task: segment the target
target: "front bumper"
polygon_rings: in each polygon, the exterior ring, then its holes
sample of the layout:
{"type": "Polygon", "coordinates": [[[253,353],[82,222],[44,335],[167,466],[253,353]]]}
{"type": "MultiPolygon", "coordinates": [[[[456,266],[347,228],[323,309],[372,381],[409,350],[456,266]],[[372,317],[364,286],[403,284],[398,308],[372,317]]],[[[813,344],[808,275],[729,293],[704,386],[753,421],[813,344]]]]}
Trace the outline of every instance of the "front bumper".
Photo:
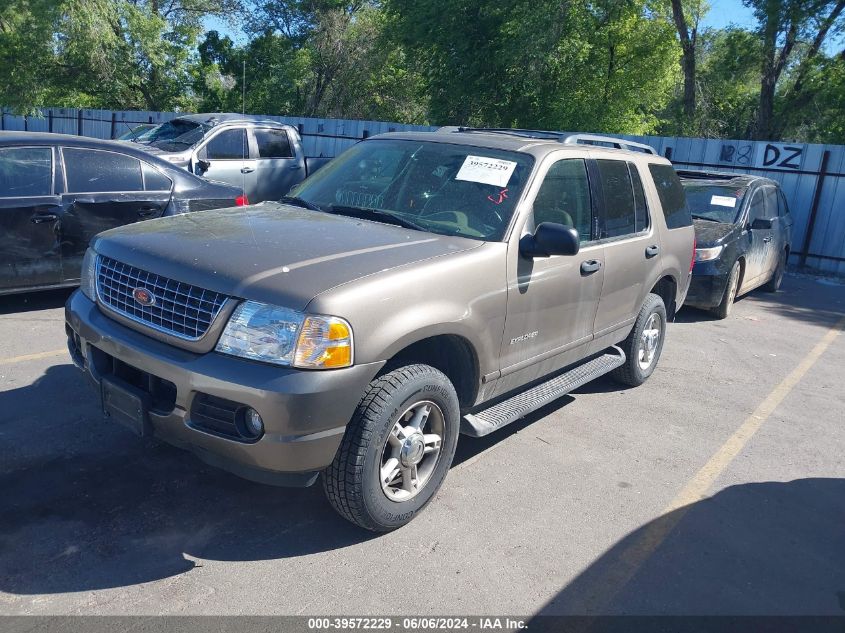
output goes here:
{"type": "Polygon", "coordinates": [[[207,463],[259,482],[280,485],[309,485],[334,458],[347,424],[369,383],[383,366],[382,362],[359,365],[337,370],[307,371],[263,364],[216,353],[195,354],[152,339],[105,316],[93,302],[77,290],[67,301],[65,312],[69,348],[74,361],[98,387],[103,377],[119,367],[150,379],[150,384],[167,384],[166,394],[148,413],[149,424],[155,436],[178,447],[190,450],[207,463]],[[259,440],[251,442],[224,436],[197,423],[192,417],[196,400],[209,396],[235,402],[255,409],[263,417],[265,432],[259,440]]]}

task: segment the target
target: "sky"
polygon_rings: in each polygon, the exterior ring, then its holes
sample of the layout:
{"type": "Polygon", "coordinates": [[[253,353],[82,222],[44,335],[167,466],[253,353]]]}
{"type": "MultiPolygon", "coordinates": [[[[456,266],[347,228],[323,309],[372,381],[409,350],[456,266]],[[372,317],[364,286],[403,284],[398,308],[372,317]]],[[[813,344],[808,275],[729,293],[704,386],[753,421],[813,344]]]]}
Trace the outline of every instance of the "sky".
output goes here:
{"type": "Polygon", "coordinates": [[[753,28],[756,24],[752,11],[748,8],[744,6],[741,0],[709,0],[710,10],[705,16],[702,22],[702,27],[723,28],[732,24],[739,27],[748,28],[753,28]]]}

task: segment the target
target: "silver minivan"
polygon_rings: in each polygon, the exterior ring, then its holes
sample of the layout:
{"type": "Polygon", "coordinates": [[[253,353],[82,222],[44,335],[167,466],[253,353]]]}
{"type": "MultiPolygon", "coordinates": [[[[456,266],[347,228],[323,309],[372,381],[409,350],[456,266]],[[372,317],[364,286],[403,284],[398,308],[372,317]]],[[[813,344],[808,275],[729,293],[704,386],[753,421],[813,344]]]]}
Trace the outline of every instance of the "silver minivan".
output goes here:
{"type": "Polygon", "coordinates": [[[304,179],[307,172],[301,139],[297,130],[291,126],[281,124],[275,121],[252,118],[248,115],[218,113],[185,115],[162,124],[142,147],[166,160],[195,174],[213,180],[229,183],[241,188],[249,203],[280,199],[296,184],[304,179]]]}

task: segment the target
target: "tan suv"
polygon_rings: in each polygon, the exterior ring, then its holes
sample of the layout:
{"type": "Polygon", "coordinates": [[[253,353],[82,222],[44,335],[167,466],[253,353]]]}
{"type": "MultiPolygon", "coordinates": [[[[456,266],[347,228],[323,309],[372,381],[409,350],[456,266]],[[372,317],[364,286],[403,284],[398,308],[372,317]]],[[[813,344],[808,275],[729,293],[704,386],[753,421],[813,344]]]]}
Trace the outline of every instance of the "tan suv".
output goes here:
{"type": "Polygon", "coordinates": [[[391,133],[362,141],[295,188],[283,202],[154,220],[100,234],[87,254],[82,286],[65,308],[72,357],[97,386],[106,415],[143,435],[152,435],[192,451],[206,462],[259,482],[308,486],[320,476],[331,504],[346,518],[370,530],[387,531],[409,522],[437,492],[452,462],[459,433],[482,437],[609,371],[627,385],[641,384],[656,369],[668,323],[686,295],[694,251],[693,230],[682,186],[670,163],[647,146],[601,137],[520,130],[446,128],[434,133],[391,133]]]}

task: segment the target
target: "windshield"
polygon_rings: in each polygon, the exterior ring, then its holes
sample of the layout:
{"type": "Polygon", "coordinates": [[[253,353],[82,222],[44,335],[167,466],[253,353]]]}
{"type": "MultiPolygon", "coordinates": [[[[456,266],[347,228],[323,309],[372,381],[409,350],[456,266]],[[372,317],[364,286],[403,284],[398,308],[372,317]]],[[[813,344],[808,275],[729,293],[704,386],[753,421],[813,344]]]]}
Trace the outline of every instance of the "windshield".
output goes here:
{"type": "Polygon", "coordinates": [[[497,240],[502,238],[533,165],[533,157],[521,153],[472,146],[408,140],[376,139],[359,143],[291,190],[290,195],[330,212],[349,213],[358,212],[359,216],[386,222],[391,216],[406,225],[445,235],[456,235],[485,240],[497,240]]]}
{"type": "Polygon", "coordinates": [[[143,124],[132,128],[117,137],[116,140],[146,140],[158,126],[151,124],[143,124]]]}
{"type": "Polygon", "coordinates": [[[684,181],[684,186],[687,200],[693,218],[703,219],[723,223],[734,223],[738,218],[744,196],[747,188],[725,185],[718,185],[693,181],[684,181]]]}
{"type": "Polygon", "coordinates": [[[195,144],[202,139],[207,131],[212,128],[208,125],[182,119],[175,119],[161,125],[152,131],[145,139],[152,146],[167,151],[181,151],[195,144]]]}

